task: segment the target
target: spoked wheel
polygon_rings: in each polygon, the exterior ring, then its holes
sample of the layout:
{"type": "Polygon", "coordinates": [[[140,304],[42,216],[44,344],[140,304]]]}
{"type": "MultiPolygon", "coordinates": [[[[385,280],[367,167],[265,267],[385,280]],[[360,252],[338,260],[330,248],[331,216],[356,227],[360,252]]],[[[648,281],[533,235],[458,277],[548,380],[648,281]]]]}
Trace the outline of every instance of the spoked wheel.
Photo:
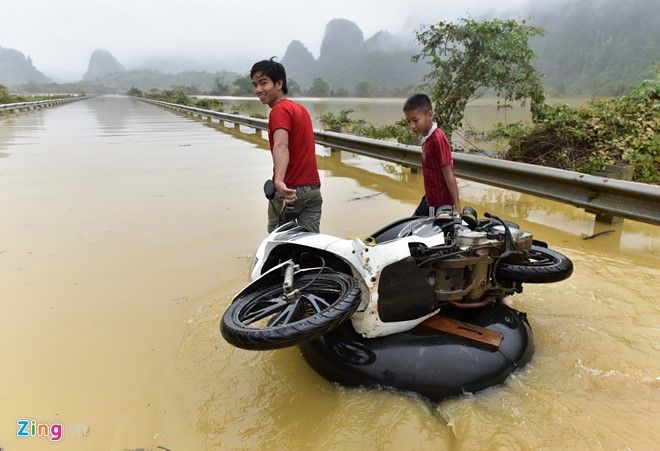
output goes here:
{"type": "Polygon", "coordinates": [[[223,316],[221,323],[221,332],[226,341],[237,347],[252,350],[276,349],[296,345],[323,335],[338,326],[354,312],[360,301],[360,290],[356,280],[345,274],[316,268],[295,274],[293,286],[295,295],[289,298],[285,297],[281,282],[252,291],[242,292],[232,303],[223,316]]]}
{"type": "Polygon", "coordinates": [[[498,281],[506,280],[531,283],[547,283],[556,282],[569,278],[573,271],[573,264],[569,258],[558,252],[548,248],[533,245],[530,250],[519,256],[500,262],[496,270],[496,274],[498,281]]]}

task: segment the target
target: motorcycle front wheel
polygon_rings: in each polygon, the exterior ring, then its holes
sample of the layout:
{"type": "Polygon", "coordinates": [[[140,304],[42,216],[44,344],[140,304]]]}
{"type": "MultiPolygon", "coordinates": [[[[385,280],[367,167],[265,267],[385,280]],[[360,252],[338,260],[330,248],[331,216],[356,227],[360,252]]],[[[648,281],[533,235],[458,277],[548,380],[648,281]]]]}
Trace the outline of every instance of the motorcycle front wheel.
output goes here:
{"type": "Polygon", "coordinates": [[[295,296],[287,298],[284,294],[281,282],[265,287],[241,293],[232,303],[224,314],[221,323],[221,333],[224,339],[236,347],[251,350],[265,350],[282,348],[295,345],[317,338],[335,328],[350,317],[360,303],[360,288],[354,278],[345,274],[328,270],[310,271],[295,276],[293,285],[295,296]]]}
{"type": "Polygon", "coordinates": [[[532,283],[549,283],[556,282],[567,279],[573,273],[573,265],[570,259],[562,254],[549,248],[533,245],[530,250],[519,256],[500,262],[496,269],[496,276],[499,281],[507,280],[512,281],[532,283]]]}

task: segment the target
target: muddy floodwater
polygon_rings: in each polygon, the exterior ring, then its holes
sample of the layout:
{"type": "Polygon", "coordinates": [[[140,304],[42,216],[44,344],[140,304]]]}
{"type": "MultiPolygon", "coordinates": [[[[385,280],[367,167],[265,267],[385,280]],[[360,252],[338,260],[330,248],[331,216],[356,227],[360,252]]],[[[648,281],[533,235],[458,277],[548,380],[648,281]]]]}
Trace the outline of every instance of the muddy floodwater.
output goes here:
{"type": "MultiPolygon", "coordinates": [[[[576,270],[569,280],[545,286],[527,284],[523,293],[514,297],[515,308],[527,312],[538,346],[532,362],[500,386],[435,404],[410,394],[340,387],[326,381],[307,366],[296,348],[267,352],[250,352],[231,347],[219,336],[219,321],[232,296],[245,284],[253,252],[265,234],[266,202],[260,190],[273,165],[263,141],[242,139],[201,122],[124,97],[105,96],[42,111],[0,118],[0,447],[6,451],[30,449],[116,450],[281,449],[586,449],[658,449],[660,400],[660,303],[660,228],[628,220],[618,226],[594,226],[592,216],[566,205],[460,180],[462,203],[509,218],[572,259],[576,270]],[[17,436],[19,420],[62,425],[63,435],[56,445],[49,437],[17,436]],[[582,238],[603,231],[608,233],[586,240],[582,238]]],[[[340,160],[319,148],[318,157],[324,200],[321,231],[338,236],[364,236],[413,211],[422,191],[421,175],[394,165],[344,153],[340,160]]]]}

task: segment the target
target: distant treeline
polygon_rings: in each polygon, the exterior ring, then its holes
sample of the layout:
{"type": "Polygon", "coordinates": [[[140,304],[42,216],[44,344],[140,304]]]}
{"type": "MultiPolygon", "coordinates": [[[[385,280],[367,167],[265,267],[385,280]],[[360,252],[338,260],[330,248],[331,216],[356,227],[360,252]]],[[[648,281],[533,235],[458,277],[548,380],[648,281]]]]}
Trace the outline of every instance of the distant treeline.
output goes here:
{"type": "Polygon", "coordinates": [[[17,94],[12,94],[9,89],[5,86],[0,84],[0,104],[4,104],[24,102],[35,101],[49,99],[67,98],[72,96],[66,94],[48,95],[39,95],[17,94]]]}

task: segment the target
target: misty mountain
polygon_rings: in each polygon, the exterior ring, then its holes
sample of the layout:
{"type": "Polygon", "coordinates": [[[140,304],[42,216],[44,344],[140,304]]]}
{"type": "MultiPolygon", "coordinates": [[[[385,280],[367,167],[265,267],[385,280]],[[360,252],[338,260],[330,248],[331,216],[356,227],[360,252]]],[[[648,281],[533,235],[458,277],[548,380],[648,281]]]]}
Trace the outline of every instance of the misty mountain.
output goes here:
{"type": "Polygon", "coordinates": [[[311,52],[298,40],[294,40],[289,45],[282,60],[287,72],[287,76],[306,86],[310,84],[313,79],[317,77],[316,61],[311,52]]]}
{"type": "Polygon", "coordinates": [[[226,84],[230,84],[236,78],[238,74],[225,71],[215,73],[200,71],[187,71],[174,74],[165,73],[154,70],[132,70],[124,72],[111,74],[105,77],[102,81],[103,86],[116,92],[122,93],[133,87],[146,91],[153,89],[165,90],[174,87],[194,87],[201,91],[209,91],[213,86],[215,78],[220,78],[226,84]]]}
{"type": "Polygon", "coordinates": [[[535,66],[544,74],[544,84],[557,94],[572,93],[583,93],[607,95],[621,95],[644,79],[653,77],[653,63],[660,61],[660,11],[657,0],[631,0],[624,2],[613,0],[587,0],[580,2],[568,2],[557,7],[548,3],[540,4],[534,11],[533,22],[544,28],[544,35],[532,43],[539,56],[535,66]]]}
{"type": "Polygon", "coordinates": [[[35,68],[31,59],[19,51],[14,49],[0,47],[0,84],[10,87],[31,82],[36,83],[46,83],[51,82],[49,78],[35,68]]]}
{"type": "Polygon", "coordinates": [[[320,77],[329,83],[331,88],[335,90],[342,88],[353,92],[358,82],[369,81],[376,89],[418,85],[427,69],[426,65],[411,63],[411,57],[417,52],[412,44],[401,39],[386,31],[380,31],[365,41],[363,31],[354,23],[345,19],[333,19],[326,26],[321,46],[319,58],[315,59],[300,41],[293,41],[288,47],[282,61],[287,70],[287,75],[305,87],[309,86],[315,78],[320,77]]]}
{"type": "Polygon", "coordinates": [[[87,71],[83,77],[83,80],[99,80],[110,74],[123,72],[125,69],[108,50],[102,49],[96,49],[90,57],[87,71]]]}
{"type": "Polygon", "coordinates": [[[19,92],[33,92],[56,93],[62,92],[95,94],[118,93],[123,94],[133,87],[147,92],[153,89],[161,90],[172,89],[182,89],[193,93],[197,91],[202,92],[211,90],[216,78],[220,78],[225,84],[231,84],[238,74],[231,72],[223,71],[214,73],[197,71],[189,71],[173,74],[148,69],[130,70],[122,72],[115,72],[107,75],[101,79],[91,80],[84,80],[76,82],[59,84],[54,83],[44,84],[31,83],[15,86],[19,92]]]}

